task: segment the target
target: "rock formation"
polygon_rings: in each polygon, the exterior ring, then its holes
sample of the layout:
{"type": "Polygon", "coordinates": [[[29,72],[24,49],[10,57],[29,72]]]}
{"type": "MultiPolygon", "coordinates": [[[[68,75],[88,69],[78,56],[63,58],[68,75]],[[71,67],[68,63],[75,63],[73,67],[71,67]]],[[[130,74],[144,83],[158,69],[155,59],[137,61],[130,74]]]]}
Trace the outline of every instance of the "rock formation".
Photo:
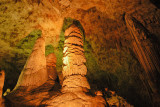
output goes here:
{"type": "Polygon", "coordinates": [[[73,25],[69,27],[65,32],[64,50],[63,51],[63,77],[64,79],[62,87],[62,91],[73,91],[85,90],[90,89],[90,87],[87,80],[85,76],[87,72],[87,69],[85,65],[86,61],[84,54],[83,44],[83,40],[81,32],[80,32],[79,28],[74,25],[73,25]]]}
{"type": "Polygon", "coordinates": [[[60,81],[58,79],[58,75],[56,69],[56,62],[57,60],[55,54],[52,53],[46,56],[46,64],[47,68],[48,78],[54,81],[57,81],[55,80],[60,81]]]}
{"type": "MultiPolygon", "coordinates": [[[[141,66],[138,62],[135,57],[130,51],[131,43],[130,41],[131,37],[124,22],[124,13],[129,13],[142,23],[151,33],[157,36],[160,41],[160,25],[160,10],[158,4],[158,0],[0,0],[0,65],[5,69],[6,73],[6,79],[4,87],[4,91],[8,88],[12,90],[17,82],[18,77],[20,70],[25,63],[29,52],[26,45],[22,45],[25,47],[23,49],[17,50],[17,44],[26,37],[25,42],[27,43],[32,40],[29,38],[34,38],[41,34],[35,32],[35,29],[43,29],[46,39],[46,45],[50,44],[53,45],[58,60],[57,67],[58,74],[61,69],[62,60],[62,51],[60,55],[58,52],[63,50],[63,43],[62,36],[68,24],[64,24],[74,20],[78,20],[83,26],[86,35],[85,40],[85,47],[84,45],[85,55],[87,60],[86,64],[87,68],[87,75],[89,83],[93,90],[98,88],[98,90],[103,90],[104,87],[113,88],[113,90],[117,90],[116,92],[123,96],[132,104],[136,106],[140,106],[150,107],[150,97],[147,91],[139,77],[138,77],[142,70],[141,66]],[[31,31],[34,33],[29,34],[31,31]],[[111,72],[114,75],[110,75],[111,72]],[[67,19],[66,21],[63,19],[67,19]],[[28,34],[31,36],[27,36],[28,34]],[[136,98],[136,100],[132,99],[136,98]]],[[[141,75],[146,84],[149,79],[146,76],[146,75],[141,75]]],[[[150,56],[154,56],[154,54],[150,56]]]]}
{"type": "Polygon", "coordinates": [[[56,58],[54,54],[49,54],[46,58],[46,60],[44,60],[44,52],[42,49],[44,46],[42,42],[44,42],[44,38],[40,38],[36,41],[35,46],[32,53],[27,62],[25,68],[20,76],[20,80],[18,80],[18,84],[14,90],[5,97],[9,100],[9,106],[13,105],[17,107],[18,106],[37,106],[68,107],[79,107],[83,106],[96,107],[105,107],[106,103],[102,96],[102,92],[100,92],[94,97],[91,95],[89,93],[90,86],[86,78],[87,69],[85,65],[86,60],[84,55],[82,34],[79,29],[79,28],[74,25],[71,25],[68,30],[67,28],[65,35],[64,50],[63,64],[64,62],[63,69],[63,73],[64,79],[61,91],[60,90],[60,85],[55,82],[55,80],[57,76],[56,70],[51,68],[55,68],[56,58]],[[49,76],[48,82],[47,80],[46,82],[47,77],[45,79],[47,72],[45,69],[45,61],[47,61],[47,68],[49,76]],[[33,88],[29,90],[28,91],[28,87],[33,86],[35,85],[37,86],[33,88]],[[38,74],[41,69],[42,73],[38,74]],[[38,59],[38,57],[40,62],[36,62],[38,59]],[[33,80],[32,76],[36,76],[33,80]],[[41,81],[44,77],[45,81],[41,81]],[[40,79],[37,76],[43,77],[40,79]],[[35,80],[38,78],[39,82],[35,80]],[[28,75],[31,74],[34,73],[34,75],[28,75]],[[34,83],[29,83],[30,81],[34,83]],[[43,63],[40,61],[44,61],[43,63]],[[41,76],[39,75],[42,74],[41,76]]]}
{"type": "Polygon", "coordinates": [[[146,79],[144,79],[148,82],[151,94],[152,94],[153,98],[155,98],[155,95],[159,94],[159,89],[160,79],[159,81],[160,75],[160,56],[158,47],[159,49],[158,45],[154,39],[154,37],[149,33],[145,27],[141,24],[134,18],[128,15],[125,15],[126,24],[129,30],[132,37],[132,42],[133,50],[137,57],[139,61],[143,68],[144,68],[145,72],[144,74],[146,79]]]}
{"type": "Polygon", "coordinates": [[[107,95],[106,100],[107,102],[109,107],[134,107],[134,106],[130,104],[124,99],[120,96],[118,96],[115,92],[115,91],[108,90],[108,88],[105,88],[105,92],[104,93],[106,97],[107,95]]]}
{"type": "MultiPolygon", "coordinates": [[[[6,107],[13,106],[17,107],[28,106],[40,106],[43,99],[47,99],[49,96],[49,92],[50,90],[54,90],[55,92],[53,85],[54,87],[55,83],[53,80],[48,80],[48,75],[46,66],[45,47],[45,39],[42,37],[41,37],[36,40],[33,50],[24,67],[24,68],[21,73],[17,84],[13,91],[6,96],[6,98],[9,102],[8,101],[9,105],[6,107]]],[[[55,65],[56,59],[54,54],[50,54],[47,58],[47,67],[50,66],[55,67],[55,65]],[[51,61],[52,60],[54,61],[51,61]]],[[[52,77],[50,78],[55,79],[57,75],[56,76],[52,75],[50,75],[54,73],[50,73],[50,70],[49,72],[49,77],[52,77]]],[[[51,70],[55,70],[53,69],[52,69],[51,70]]],[[[59,86],[58,87],[59,89],[59,86]]]]}
{"type": "Polygon", "coordinates": [[[4,105],[2,104],[3,102],[2,95],[3,97],[3,89],[5,77],[5,73],[4,70],[1,70],[0,73],[0,106],[4,105]]]}
{"type": "Polygon", "coordinates": [[[43,37],[39,37],[41,38],[38,38],[34,46],[33,50],[24,67],[21,73],[16,86],[15,89],[21,86],[32,87],[36,88],[37,87],[43,84],[47,81],[48,77],[47,70],[46,71],[46,66],[45,49],[45,39],[43,37]]]}
{"type": "Polygon", "coordinates": [[[73,24],[65,31],[65,37],[63,55],[63,69],[62,74],[63,72],[63,82],[61,91],[62,93],[56,96],[51,97],[49,100],[45,101],[44,102],[45,105],[60,107],[81,107],[85,106],[94,107],[103,107],[107,104],[101,95],[98,95],[94,97],[88,94],[85,93],[88,92],[90,88],[90,86],[88,82],[86,77],[87,69],[85,65],[86,60],[84,55],[83,44],[83,39],[82,34],[80,31],[80,29],[73,24]]]}

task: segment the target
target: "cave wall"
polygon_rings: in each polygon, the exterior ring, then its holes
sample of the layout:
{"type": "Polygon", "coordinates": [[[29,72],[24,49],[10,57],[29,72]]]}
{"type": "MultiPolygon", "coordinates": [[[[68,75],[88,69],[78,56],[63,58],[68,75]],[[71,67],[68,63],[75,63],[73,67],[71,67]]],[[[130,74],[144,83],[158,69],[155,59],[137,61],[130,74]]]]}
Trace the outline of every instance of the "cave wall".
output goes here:
{"type": "Polygon", "coordinates": [[[150,100],[149,93],[143,84],[144,76],[142,75],[143,69],[138,60],[132,49],[130,32],[127,28],[124,17],[126,13],[131,15],[137,19],[149,32],[157,38],[157,41],[160,41],[160,36],[159,28],[160,20],[160,11],[157,6],[153,4],[152,0],[113,0],[115,1],[107,0],[87,0],[89,1],[81,0],[37,0],[33,1],[29,0],[0,0],[0,50],[1,68],[5,69],[6,74],[5,90],[8,88],[13,88],[23,67],[37,37],[41,35],[41,31],[43,31],[43,34],[46,38],[46,46],[50,45],[46,54],[53,50],[57,57],[57,71],[61,74],[62,66],[61,68],[62,63],[63,37],[66,27],[71,24],[73,19],[78,20],[82,25],[85,32],[85,39],[84,46],[85,54],[87,61],[86,65],[88,69],[87,77],[91,85],[95,90],[102,89],[107,87],[116,91],[130,102],[136,105],[143,105],[143,107],[146,102],[146,106],[151,103],[146,100],[150,100]],[[16,75],[12,75],[13,72],[16,75]]]}

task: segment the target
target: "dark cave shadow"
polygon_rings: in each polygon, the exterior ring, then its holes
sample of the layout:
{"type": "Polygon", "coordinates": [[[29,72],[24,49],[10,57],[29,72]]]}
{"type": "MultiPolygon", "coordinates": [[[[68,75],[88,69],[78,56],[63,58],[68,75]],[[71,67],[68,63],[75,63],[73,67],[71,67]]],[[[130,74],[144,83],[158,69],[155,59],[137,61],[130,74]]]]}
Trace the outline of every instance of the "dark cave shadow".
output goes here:
{"type": "Polygon", "coordinates": [[[155,5],[159,10],[160,8],[160,0],[150,0],[151,3],[155,5]]]}

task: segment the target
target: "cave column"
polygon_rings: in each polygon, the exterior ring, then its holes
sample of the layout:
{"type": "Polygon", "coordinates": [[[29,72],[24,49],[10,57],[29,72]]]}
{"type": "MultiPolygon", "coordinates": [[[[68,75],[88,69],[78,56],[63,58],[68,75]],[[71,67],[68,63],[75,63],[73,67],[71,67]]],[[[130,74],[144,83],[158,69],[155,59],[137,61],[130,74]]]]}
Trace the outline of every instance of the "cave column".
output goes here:
{"type": "Polygon", "coordinates": [[[21,86],[30,87],[37,87],[43,84],[47,81],[48,77],[46,66],[45,49],[45,41],[44,37],[41,37],[37,39],[35,43],[34,47],[31,54],[27,60],[27,61],[21,73],[16,86],[15,89],[21,86]]]}
{"type": "Polygon", "coordinates": [[[86,62],[85,55],[84,57],[83,41],[82,32],[81,34],[80,29],[73,24],[65,31],[65,37],[63,53],[63,69],[62,74],[63,72],[63,77],[62,92],[67,92],[84,91],[89,91],[87,90],[91,88],[90,87],[86,77],[87,69],[85,64],[86,62]]]}

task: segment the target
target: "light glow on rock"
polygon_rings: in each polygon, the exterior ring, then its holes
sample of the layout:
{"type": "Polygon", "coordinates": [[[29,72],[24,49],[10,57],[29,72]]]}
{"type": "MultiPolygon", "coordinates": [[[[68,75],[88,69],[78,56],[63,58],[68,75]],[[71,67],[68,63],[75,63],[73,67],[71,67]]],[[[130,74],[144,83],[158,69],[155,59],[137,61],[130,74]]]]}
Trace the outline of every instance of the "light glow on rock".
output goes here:
{"type": "Polygon", "coordinates": [[[69,65],[68,56],[64,57],[63,58],[63,64],[67,65],[68,63],[69,65]]]}

